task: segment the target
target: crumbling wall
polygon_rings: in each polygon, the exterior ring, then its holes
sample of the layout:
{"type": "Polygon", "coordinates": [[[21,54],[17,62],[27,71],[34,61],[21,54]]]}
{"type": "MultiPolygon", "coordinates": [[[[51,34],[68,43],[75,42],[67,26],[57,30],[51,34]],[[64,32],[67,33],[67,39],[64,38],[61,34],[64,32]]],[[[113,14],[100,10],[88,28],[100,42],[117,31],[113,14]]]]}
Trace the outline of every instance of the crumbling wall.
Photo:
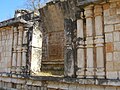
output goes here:
{"type": "Polygon", "coordinates": [[[64,19],[71,19],[72,21],[76,20],[76,13],[78,9],[75,5],[76,5],[76,2],[72,0],[68,0],[70,1],[59,2],[61,1],[56,2],[58,1],[54,2],[56,3],[52,2],[48,3],[46,6],[41,9],[40,8],[41,17],[43,24],[42,26],[43,30],[43,50],[42,63],[42,67],[43,71],[48,71],[46,70],[50,71],[48,70],[56,71],[56,70],[58,71],[56,72],[61,71],[63,72],[64,66],[63,66],[65,55],[64,51],[65,47],[66,47],[64,43],[65,39],[64,34],[64,19]]]}
{"type": "Polygon", "coordinates": [[[32,47],[31,50],[31,62],[30,60],[31,66],[31,71],[35,73],[36,72],[40,72],[41,66],[42,52],[42,39],[43,35],[42,37],[42,31],[40,30],[41,28],[39,26],[39,22],[37,21],[35,22],[34,23],[33,29],[32,32],[32,36],[31,43],[30,47],[32,47]]]}

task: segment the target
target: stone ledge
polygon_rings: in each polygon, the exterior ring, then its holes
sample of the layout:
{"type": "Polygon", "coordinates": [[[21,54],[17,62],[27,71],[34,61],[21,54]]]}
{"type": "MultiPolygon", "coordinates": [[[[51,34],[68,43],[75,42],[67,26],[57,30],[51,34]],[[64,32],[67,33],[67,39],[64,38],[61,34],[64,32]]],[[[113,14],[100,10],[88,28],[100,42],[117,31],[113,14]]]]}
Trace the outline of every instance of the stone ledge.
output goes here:
{"type": "Polygon", "coordinates": [[[43,82],[49,82],[50,81],[55,82],[64,83],[68,84],[73,83],[84,85],[95,85],[110,86],[120,86],[120,80],[110,79],[86,79],[74,78],[60,77],[46,76],[31,76],[28,78],[23,78],[25,79],[21,78],[17,78],[7,77],[3,77],[1,76],[0,78],[2,79],[0,81],[10,82],[11,81],[7,81],[5,80],[10,80],[10,78],[12,83],[14,81],[11,79],[14,79],[15,83],[19,83],[15,81],[20,81],[22,82],[18,82],[22,84],[23,83],[24,85],[26,81],[26,85],[28,83],[32,85],[33,84],[37,82],[37,83],[40,82],[40,83],[43,82]]]}
{"type": "Polygon", "coordinates": [[[55,82],[59,81],[57,82],[69,83],[73,83],[86,84],[100,85],[105,85],[116,86],[120,86],[120,80],[114,79],[86,79],[72,78],[58,77],[54,77],[44,76],[40,77],[42,76],[31,76],[30,79],[33,80],[47,81],[57,81],[55,82]]]}

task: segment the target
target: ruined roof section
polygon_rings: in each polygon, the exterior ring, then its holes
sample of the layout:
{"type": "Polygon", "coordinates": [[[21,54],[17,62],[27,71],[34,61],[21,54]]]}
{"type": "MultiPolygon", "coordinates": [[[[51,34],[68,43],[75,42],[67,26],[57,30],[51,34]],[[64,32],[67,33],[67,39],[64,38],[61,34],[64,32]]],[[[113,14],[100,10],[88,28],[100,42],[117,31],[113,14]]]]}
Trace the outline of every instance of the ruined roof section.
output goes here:
{"type": "Polygon", "coordinates": [[[39,16],[35,16],[33,11],[32,13],[30,13],[17,17],[13,18],[0,22],[0,28],[3,27],[12,25],[18,23],[28,23],[26,22],[34,19],[39,18],[39,16]]]}

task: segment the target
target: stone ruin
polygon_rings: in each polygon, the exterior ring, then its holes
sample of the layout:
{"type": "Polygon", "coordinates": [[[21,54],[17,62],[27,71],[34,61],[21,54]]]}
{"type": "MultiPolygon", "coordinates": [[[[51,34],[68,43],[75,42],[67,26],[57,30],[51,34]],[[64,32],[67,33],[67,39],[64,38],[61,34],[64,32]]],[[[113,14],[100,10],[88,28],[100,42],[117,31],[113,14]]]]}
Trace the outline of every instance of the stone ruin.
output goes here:
{"type": "Polygon", "coordinates": [[[16,11],[15,17],[5,21],[0,22],[0,85],[1,89],[8,90],[119,90],[120,88],[120,0],[55,0],[49,2],[43,7],[39,9],[40,15],[36,15],[34,12],[30,12],[26,10],[20,10],[16,11]]]}

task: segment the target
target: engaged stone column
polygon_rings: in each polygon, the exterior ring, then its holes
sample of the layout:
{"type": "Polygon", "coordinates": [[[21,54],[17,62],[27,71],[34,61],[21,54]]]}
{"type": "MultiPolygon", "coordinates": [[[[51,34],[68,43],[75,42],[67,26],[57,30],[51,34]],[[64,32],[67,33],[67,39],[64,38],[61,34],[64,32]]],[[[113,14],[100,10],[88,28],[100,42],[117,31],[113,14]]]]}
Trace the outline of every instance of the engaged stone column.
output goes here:
{"type": "Polygon", "coordinates": [[[93,6],[91,5],[92,6],[87,6],[85,9],[86,23],[86,46],[87,58],[86,56],[87,60],[87,62],[86,66],[87,64],[86,69],[86,77],[89,78],[93,78],[94,76],[94,53],[93,38],[94,38],[93,35],[94,31],[93,16],[93,6]]]}
{"type": "Polygon", "coordinates": [[[85,51],[84,43],[85,45],[84,40],[84,30],[83,19],[81,18],[82,19],[78,19],[77,22],[77,39],[79,39],[78,43],[79,41],[77,48],[77,64],[78,70],[76,74],[78,78],[83,78],[85,74],[85,53],[84,49],[85,51]]]}
{"type": "Polygon", "coordinates": [[[104,42],[103,27],[103,23],[102,10],[102,6],[100,5],[96,5],[94,9],[95,23],[95,40],[96,54],[96,76],[99,78],[104,78],[105,76],[105,72],[104,69],[105,71],[104,66],[104,42]]]}
{"type": "Polygon", "coordinates": [[[22,35],[23,31],[23,27],[22,26],[18,26],[19,33],[18,36],[18,40],[17,53],[17,66],[19,66],[19,68],[22,64],[22,40],[23,36],[22,38],[23,33],[22,35]]]}
{"type": "Polygon", "coordinates": [[[27,51],[26,48],[23,48],[22,53],[22,66],[26,66],[26,58],[27,60],[26,55],[27,51]]]}
{"type": "MultiPolygon", "coordinates": [[[[14,27],[14,31],[12,32],[14,32],[14,36],[13,49],[13,54],[12,65],[14,68],[12,69],[16,69],[15,68],[17,65],[17,49],[16,51],[17,47],[17,39],[18,41],[17,32],[17,27],[14,27]]],[[[14,71],[15,70],[13,70],[13,71],[14,71]]]]}
{"type": "Polygon", "coordinates": [[[27,63],[26,59],[27,61],[27,55],[26,57],[27,51],[27,31],[28,30],[24,29],[23,34],[23,43],[24,47],[22,49],[22,66],[26,66],[26,61],[27,63]]]}

